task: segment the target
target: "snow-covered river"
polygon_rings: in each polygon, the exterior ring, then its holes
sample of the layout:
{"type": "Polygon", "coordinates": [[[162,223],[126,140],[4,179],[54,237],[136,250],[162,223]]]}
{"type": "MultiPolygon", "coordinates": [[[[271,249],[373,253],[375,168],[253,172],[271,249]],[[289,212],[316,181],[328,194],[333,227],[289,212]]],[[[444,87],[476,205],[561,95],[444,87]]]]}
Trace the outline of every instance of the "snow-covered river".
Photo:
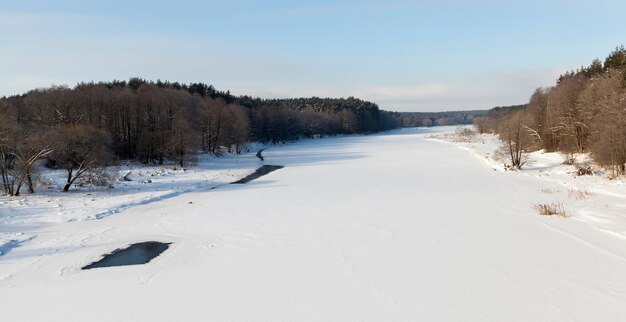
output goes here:
{"type": "Polygon", "coordinates": [[[286,166],[245,185],[225,185],[215,190],[184,193],[169,199],[131,207],[118,214],[98,220],[58,223],[36,227],[36,238],[0,257],[0,320],[5,321],[567,321],[623,321],[626,314],[626,238],[605,233],[580,220],[537,216],[531,205],[544,197],[543,183],[530,176],[513,176],[495,170],[471,153],[453,145],[426,138],[430,130],[412,129],[377,135],[308,140],[265,150],[265,163],[286,166]],[[168,250],[146,265],[79,270],[104,253],[134,242],[150,240],[172,242],[168,250]]]}

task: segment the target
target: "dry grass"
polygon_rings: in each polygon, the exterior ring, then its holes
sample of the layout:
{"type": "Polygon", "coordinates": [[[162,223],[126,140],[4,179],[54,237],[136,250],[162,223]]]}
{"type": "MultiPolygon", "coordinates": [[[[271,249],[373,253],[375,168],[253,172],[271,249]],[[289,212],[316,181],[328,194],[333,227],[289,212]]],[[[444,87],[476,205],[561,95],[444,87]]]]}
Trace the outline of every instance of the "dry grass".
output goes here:
{"type": "Polygon", "coordinates": [[[547,204],[534,204],[533,206],[539,215],[546,216],[552,216],[567,217],[567,214],[562,203],[558,202],[553,202],[555,203],[547,204]]]}
{"type": "Polygon", "coordinates": [[[539,190],[542,192],[548,194],[554,194],[560,191],[558,190],[547,188],[543,188],[539,190]]]}
{"type": "Polygon", "coordinates": [[[474,143],[479,141],[477,137],[477,132],[468,128],[463,127],[459,127],[459,129],[458,127],[453,135],[452,133],[452,141],[456,143],[474,143]]]}
{"type": "Polygon", "coordinates": [[[575,189],[570,189],[572,188],[568,189],[568,197],[570,198],[578,201],[586,199],[595,196],[595,193],[591,191],[587,188],[575,189]]]}
{"type": "Polygon", "coordinates": [[[459,136],[471,137],[477,134],[476,131],[472,130],[468,128],[462,127],[460,127],[456,129],[455,134],[459,136]]]}

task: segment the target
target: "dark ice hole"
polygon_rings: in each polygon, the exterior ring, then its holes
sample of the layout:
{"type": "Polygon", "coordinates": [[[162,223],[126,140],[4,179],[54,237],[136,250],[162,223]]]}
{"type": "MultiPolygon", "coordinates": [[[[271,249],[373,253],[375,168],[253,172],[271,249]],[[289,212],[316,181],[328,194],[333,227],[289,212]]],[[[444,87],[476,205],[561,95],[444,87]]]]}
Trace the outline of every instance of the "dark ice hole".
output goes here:
{"type": "Polygon", "coordinates": [[[258,151],[256,155],[257,159],[258,158],[262,161],[264,161],[264,157],[262,156],[262,152],[266,149],[262,149],[258,151]]]}
{"type": "Polygon", "coordinates": [[[283,168],[283,166],[275,165],[264,165],[259,168],[253,173],[237,181],[230,183],[233,184],[244,184],[256,179],[269,173],[276,170],[283,168]]]}
{"type": "Polygon", "coordinates": [[[147,242],[135,243],[124,249],[117,249],[106,255],[100,260],[83,267],[82,270],[102,267],[119,266],[144,264],[149,262],[168,248],[171,243],[166,243],[151,241],[147,242]]]}

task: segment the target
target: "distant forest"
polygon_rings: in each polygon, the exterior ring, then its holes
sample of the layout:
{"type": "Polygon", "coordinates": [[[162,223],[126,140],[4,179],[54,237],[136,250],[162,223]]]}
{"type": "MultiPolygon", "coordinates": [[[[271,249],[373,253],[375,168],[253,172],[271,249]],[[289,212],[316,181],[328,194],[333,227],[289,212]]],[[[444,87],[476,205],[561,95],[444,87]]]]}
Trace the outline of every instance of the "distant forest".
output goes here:
{"type": "Polygon", "coordinates": [[[345,134],[366,134],[402,127],[465,124],[470,123],[479,112],[405,113],[383,111],[374,103],[355,98],[323,98],[265,99],[233,95],[203,83],[154,82],[138,78],[132,78],[127,81],[120,81],[79,83],[75,87],[57,86],[32,90],[22,95],[0,98],[0,172],[5,193],[18,196],[23,185],[33,192],[34,186],[35,161],[43,159],[48,167],[67,170],[66,192],[77,179],[83,180],[100,167],[122,160],[132,160],[148,164],[161,165],[168,159],[176,162],[183,168],[190,157],[199,152],[218,154],[223,152],[241,153],[248,142],[277,143],[321,136],[345,134]]]}
{"type": "Polygon", "coordinates": [[[484,110],[475,110],[471,111],[457,111],[435,112],[400,112],[400,127],[420,127],[441,126],[454,125],[473,124],[473,122],[476,117],[482,116],[488,111],[484,110]]]}
{"type": "Polygon", "coordinates": [[[565,73],[559,77],[555,86],[546,88],[539,88],[531,95],[528,105],[492,109],[484,116],[475,119],[475,125],[480,132],[497,132],[506,144],[514,160],[512,166],[519,168],[523,160],[519,158],[524,152],[542,149],[563,152],[569,157],[567,162],[574,163],[576,154],[589,152],[596,162],[612,170],[614,175],[620,175],[626,173],[626,50],[622,45],[613,51],[602,61],[596,58],[590,65],[565,73]]]}
{"type": "Polygon", "coordinates": [[[73,88],[58,86],[33,90],[25,94],[0,99],[0,171],[5,192],[12,195],[19,194],[20,187],[25,184],[32,190],[33,163],[39,159],[45,159],[49,167],[66,169],[68,174],[66,190],[79,178],[93,169],[117,160],[134,160],[150,164],[162,164],[166,160],[175,160],[182,168],[188,156],[201,151],[215,154],[225,151],[239,154],[248,142],[278,143],[312,136],[378,132],[399,127],[399,114],[380,110],[376,104],[351,97],[338,99],[330,98],[275,99],[267,100],[246,96],[236,97],[227,92],[218,91],[209,85],[201,83],[183,84],[132,78],[126,81],[80,83],[73,88]]]}

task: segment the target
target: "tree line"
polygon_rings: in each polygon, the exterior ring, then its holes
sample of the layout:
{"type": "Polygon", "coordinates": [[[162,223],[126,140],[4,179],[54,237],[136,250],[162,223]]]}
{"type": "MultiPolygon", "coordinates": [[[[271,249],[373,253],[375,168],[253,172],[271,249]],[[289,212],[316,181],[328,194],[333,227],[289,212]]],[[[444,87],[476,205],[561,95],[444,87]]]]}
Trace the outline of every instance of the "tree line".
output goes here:
{"type": "Polygon", "coordinates": [[[584,66],[576,70],[567,72],[559,77],[555,86],[535,89],[527,105],[489,111],[484,117],[477,118],[474,123],[480,132],[492,131],[499,134],[507,147],[512,162],[511,166],[518,168],[523,165],[523,152],[544,149],[548,151],[558,151],[567,155],[567,162],[574,163],[576,154],[588,152],[597,163],[612,170],[614,175],[623,175],[626,171],[626,49],[621,45],[611,52],[603,61],[596,59],[588,66],[584,66]]]}
{"type": "Polygon", "coordinates": [[[483,115],[488,111],[482,110],[472,110],[468,111],[455,111],[433,112],[400,112],[400,123],[402,127],[423,127],[440,126],[455,125],[472,124],[475,118],[483,115]]]}
{"type": "Polygon", "coordinates": [[[66,170],[67,178],[63,191],[67,191],[77,180],[86,180],[97,168],[122,160],[131,160],[156,165],[172,160],[183,168],[191,155],[200,152],[218,154],[224,152],[241,153],[247,142],[277,143],[307,137],[344,134],[371,133],[395,128],[401,125],[399,113],[383,111],[375,104],[352,97],[342,98],[261,99],[248,96],[234,96],[203,83],[184,84],[132,78],[126,81],[78,83],[75,87],[57,86],[32,90],[22,95],[0,98],[0,174],[4,192],[10,195],[19,195],[23,186],[33,193],[35,187],[36,161],[44,160],[47,167],[66,170]]]}

